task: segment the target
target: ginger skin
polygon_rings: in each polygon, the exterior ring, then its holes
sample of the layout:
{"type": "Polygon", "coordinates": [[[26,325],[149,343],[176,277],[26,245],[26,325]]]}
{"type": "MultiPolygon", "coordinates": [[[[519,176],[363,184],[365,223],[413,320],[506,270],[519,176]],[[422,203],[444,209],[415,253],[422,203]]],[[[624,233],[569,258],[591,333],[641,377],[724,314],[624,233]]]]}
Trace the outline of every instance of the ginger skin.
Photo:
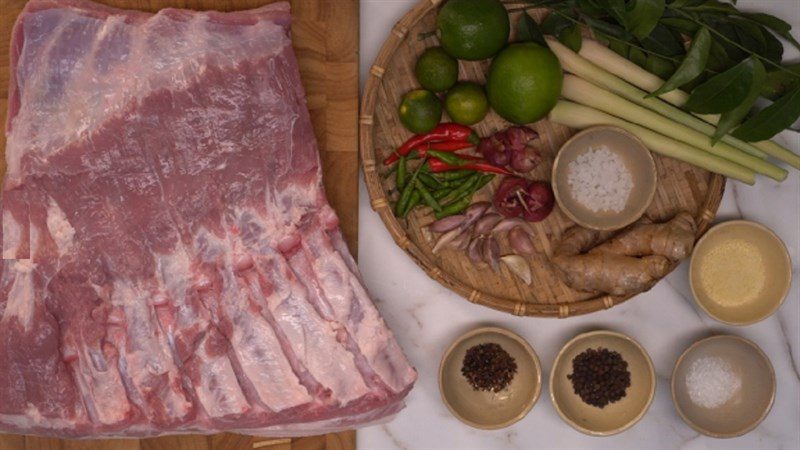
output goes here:
{"type": "Polygon", "coordinates": [[[648,289],[669,272],[671,262],[687,257],[693,248],[696,228],[695,221],[689,213],[681,212],[668,222],[659,224],[645,223],[636,224],[613,237],[613,232],[598,231],[575,227],[566,232],[551,259],[561,279],[572,288],[583,291],[597,291],[619,296],[637,293],[648,289]]]}

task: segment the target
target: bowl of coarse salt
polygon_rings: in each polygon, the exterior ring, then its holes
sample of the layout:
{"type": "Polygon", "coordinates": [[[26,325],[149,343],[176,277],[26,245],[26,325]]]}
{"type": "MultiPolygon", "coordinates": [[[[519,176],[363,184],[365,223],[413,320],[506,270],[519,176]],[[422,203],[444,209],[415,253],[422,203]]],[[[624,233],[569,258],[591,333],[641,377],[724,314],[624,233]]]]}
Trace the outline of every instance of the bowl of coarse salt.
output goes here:
{"type": "Polygon", "coordinates": [[[613,230],[622,228],[632,223],[642,216],[652,201],[655,194],[657,179],[656,167],[651,153],[639,139],[622,128],[610,126],[596,126],[577,133],[562,146],[553,164],[552,185],[556,200],[562,211],[575,222],[584,227],[599,230],[613,230]]]}
{"type": "Polygon", "coordinates": [[[688,348],[679,358],[674,369],[671,380],[673,401],[680,417],[695,430],[706,435],[719,438],[728,438],[742,435],[756,428],[770,411],[775,397],[776,381],[773,368],[768,358],[756,344],[746,339],[731,335],[717,335],[700,340],[688,348]]]}

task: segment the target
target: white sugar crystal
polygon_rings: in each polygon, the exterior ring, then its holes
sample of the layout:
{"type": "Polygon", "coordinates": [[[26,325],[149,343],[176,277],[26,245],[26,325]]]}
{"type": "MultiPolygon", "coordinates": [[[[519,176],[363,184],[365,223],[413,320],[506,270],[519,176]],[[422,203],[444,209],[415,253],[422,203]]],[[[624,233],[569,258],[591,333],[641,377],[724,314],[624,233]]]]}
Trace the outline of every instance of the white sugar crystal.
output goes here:
{"type": "Polygon", "coordinates": [[[567,174],[567,181],[569,185],[574,199],[579,203],[594,212],[620,212],[625,208],[633,186],[633,179],[622,158],[616,153],[610,150],[605,145],[596,148],[592,148],[580,155],[573,161],[569,163],[567,174]]]}
{"type": "Polygon", "coordinates": [[[742,378],[733,370],[729,362],[718,356],[700,357],[691,363],[686,380],[686,385],[691,401],[700,406],[706,408],[716,408],[725,404],[742,388],[742,378]]]}

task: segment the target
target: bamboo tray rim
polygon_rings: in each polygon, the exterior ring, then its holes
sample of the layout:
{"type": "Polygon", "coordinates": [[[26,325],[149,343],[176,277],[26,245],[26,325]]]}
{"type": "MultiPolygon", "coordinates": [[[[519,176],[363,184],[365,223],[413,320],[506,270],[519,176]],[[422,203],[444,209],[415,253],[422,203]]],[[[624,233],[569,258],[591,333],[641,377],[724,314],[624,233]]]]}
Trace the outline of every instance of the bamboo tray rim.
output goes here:
{"type": "MultiPolygon", "coordinates": [[[[430,12],[439,7],[443,0],[420,0],[394,25],[369,70],[362,97],[359,121],[359,153],[372,209],[377,212],[396,244],[408,254],[417,265],[425,271],[428,276],[472,303],[482,305],[518,316],[552,317],[563,318],[605,310],[624,302],[637,295],[613,296],[605,294],[581,301],[554,303],[536,303],[496,296],[468,286],[443,269],[410,239],[402,224],[395,217],[383,187],[378,167],[373,143],[374,117],[380,87],[390,62],[412,28],[430,12]]],[[[720,204],[725,189],[725,177],[717,174],[711,174],[707,192],[696,218],[697,228],[695,242],[708,230],[720,204]]],[[[665,277],[679,265],[678,261],[672,263],[665,277]]]]}

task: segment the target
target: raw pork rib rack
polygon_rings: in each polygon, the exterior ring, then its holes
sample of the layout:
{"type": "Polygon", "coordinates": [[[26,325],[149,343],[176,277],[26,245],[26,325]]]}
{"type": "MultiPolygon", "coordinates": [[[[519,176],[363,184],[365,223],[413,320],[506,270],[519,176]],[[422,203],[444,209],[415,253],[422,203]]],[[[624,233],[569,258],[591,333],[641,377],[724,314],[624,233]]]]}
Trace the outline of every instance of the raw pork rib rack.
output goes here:
{"type": "Polygon", "coordinates": [[[289,35],[290,15],[286,2],[237,13],[199,12],[169,9],[155,14],[114,9],[82,0],[30,0],[13,29],[3,213],[3,257],[0,304],[0,431],[66,437],[137,436],[229,430],[273,436],[325,433],[386,419],[401,409],[417,375],[367,295],[322,188],[318,152],[289,35]]]}

